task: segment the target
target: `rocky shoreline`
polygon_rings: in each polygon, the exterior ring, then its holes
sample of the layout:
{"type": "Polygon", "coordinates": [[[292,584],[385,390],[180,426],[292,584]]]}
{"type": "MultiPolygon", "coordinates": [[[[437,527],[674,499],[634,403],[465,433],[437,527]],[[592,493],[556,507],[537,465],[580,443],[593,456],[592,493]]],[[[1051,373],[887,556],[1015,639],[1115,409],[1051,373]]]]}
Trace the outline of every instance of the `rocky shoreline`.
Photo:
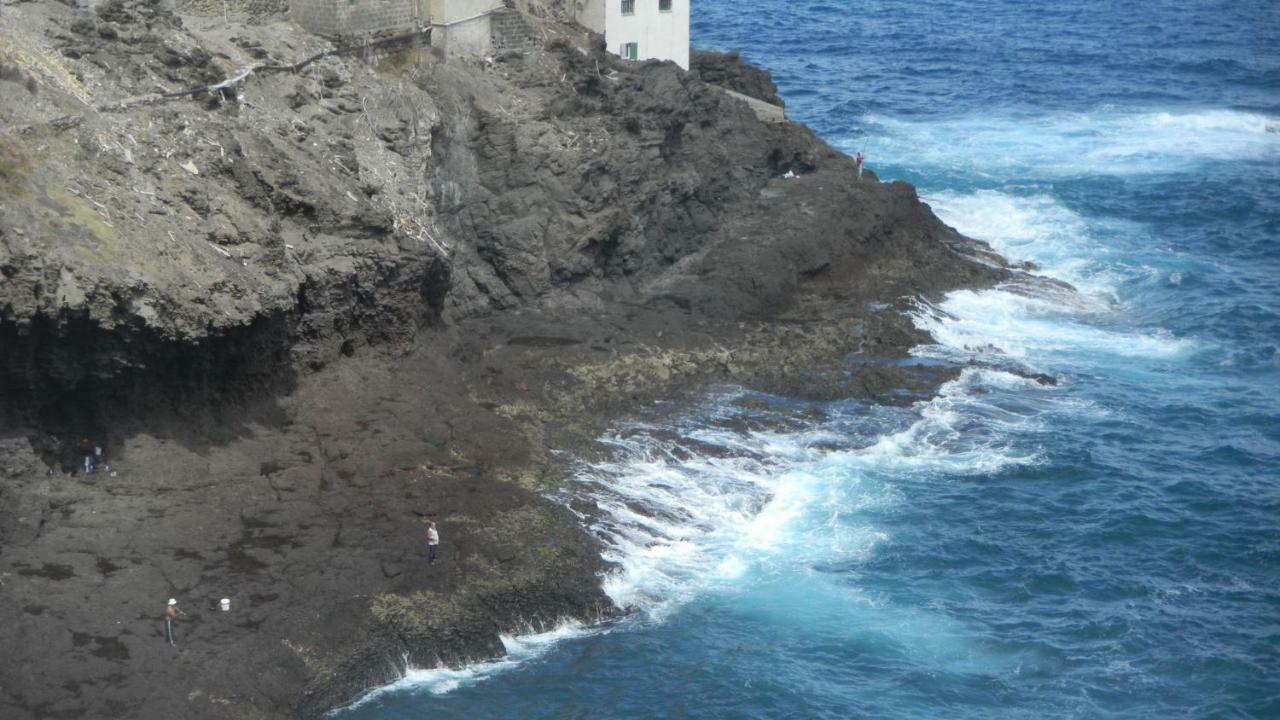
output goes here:
{"type": "Polygon", "coordinates": [[[621,613],[602,592],[600,547],[567,509],[546,498],[566,480],[561,451],[589,457],[599,434],[640,405],[728,382],[790,395],[904,402],[926,395],[955,371],[895,363],[924,338],[904,314],[916,299],[999,282],[1014,273],[988,250],[939,222],[908,185],[856,178],[850,161],[799,124],[768,122],[723,88],[779,103],[766,74],[732,56],[696,55],[694,72],[600,55],[592,38],[545,8],[528,19],[547,40],[543,50],[480,62],[446,61],[426,47],[370,59],[328,58],[298,75],[249,79],[236,92],[118,110],[100,108],[111,100],[222,79],[256,58],[285,62],[328,46],[273,15],[251,23],[173,14],[157,2],[112,0],[91,15],[54,3],[16,5],[0,39],[0,636],[0,714],[7,718],[133,717],[236,718],[317,717],[415,665],[456,664],[499,656],[499,634],[570,618],[595,622],[621,613]],[[116,476],[78,472],[80,438],[104,445],[116,476]],[[171,595],[187,605],[175,648],[164,643],[160,612],[171,595]],[[441,561],[425,564],[424,520],[440,523],[441,561]],[[234,600],[230,614],[212,609],[221,596],[234,600]]]}

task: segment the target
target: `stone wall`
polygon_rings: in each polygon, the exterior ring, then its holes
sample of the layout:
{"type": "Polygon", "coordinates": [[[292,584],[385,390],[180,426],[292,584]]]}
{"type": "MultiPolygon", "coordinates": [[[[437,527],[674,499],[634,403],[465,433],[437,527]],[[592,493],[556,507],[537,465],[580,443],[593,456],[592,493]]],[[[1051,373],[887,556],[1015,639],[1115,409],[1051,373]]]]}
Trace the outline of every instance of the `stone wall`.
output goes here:
{"type": "MultiPolygon", "coordinates": [[[[258,18],[289,12],[290,0],[172,0],[174,8],[180,12],[205,16],[222,16],[226,13],[243,13],[251,18],[258,18]]],[[[98,3],[106,0],[93,0],[98,3]]]]}
{"type": "Polygon", "coordinates": [[[491,14],[490,28],[493,53],[498,53],[510,51],[527,51],[536,48],[538,43],[528,23],[522,14],[516,11],[499,11],[491,14]]]}
{"type": "Polygon", "coordinates": [[[504,5],[501,0],[423,0],[423,17],[429,17],[434,24],[450,24],[485,14],[504,5]]]}
{"type": "Polygon", "coordinates": [[[418,0],[290,0],[290,18],[304,28],[317,34],[331,37],[344,36],[361,36],[387,31],[409,30],[418,22],[418,0]]]}

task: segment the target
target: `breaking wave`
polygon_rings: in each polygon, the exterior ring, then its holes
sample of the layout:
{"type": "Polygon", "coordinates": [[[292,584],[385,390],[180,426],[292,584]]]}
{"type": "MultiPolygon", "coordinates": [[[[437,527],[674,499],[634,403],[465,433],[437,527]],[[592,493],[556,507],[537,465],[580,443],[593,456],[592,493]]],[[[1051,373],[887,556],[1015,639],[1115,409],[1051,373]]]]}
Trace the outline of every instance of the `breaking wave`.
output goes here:
{"type": "Polygon", "coordinates": [[[473,663],[454,668],[441,663],[437,668],[409,668],[399,680],[368,692],[355,702],[337,712],[353,710],[387,695],[404,692],[424,692],[434,695],[446,694],[461,687],[483,681],[544,655],[561,642],[583,636],[594,631],[581,623],[568,622],[548,631],[533,631],[519,635],[504,635],[500,636],[506,655],[500,659],[473,663]]]}
{"type": "Polygon", "coordinates": [[[895,165],[914,170],[928,168],[931,175],[954,173],[973,178],[991,177],[1003,182],[1020,177],[1124,176],[1188,171],[1206,160],[1273,162],[1280,158],[1280,119],[1257,113],[1212,109],[1189,112],[1127,112],[1106,108],[1091,112],[1024,115],[973,115],[945,121],[915,122],[874,115],[864,118],[876,139],[855,141],[868,149],[871,166],[891,157],[895,165]]]}

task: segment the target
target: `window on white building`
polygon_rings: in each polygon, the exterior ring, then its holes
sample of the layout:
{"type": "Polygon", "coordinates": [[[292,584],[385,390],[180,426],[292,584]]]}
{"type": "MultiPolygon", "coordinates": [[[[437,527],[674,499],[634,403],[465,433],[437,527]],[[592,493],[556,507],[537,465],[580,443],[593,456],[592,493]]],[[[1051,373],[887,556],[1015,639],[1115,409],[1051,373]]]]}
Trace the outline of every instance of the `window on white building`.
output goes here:
{"type": "Polygon", "coordinates": [[[638,60],[638,43],[633,42],[622,44],[621,57],[632,60],[638,60]]]}
{"type": "Polygon", "coordinates": [[[672,0],[659,0],[659,12],[672,12],[672,0]]]}
{"type": "Polygon", "coordinates": [[[621,0],[622,14],[625,15],[635,15],[635,0],[621,0]]]}

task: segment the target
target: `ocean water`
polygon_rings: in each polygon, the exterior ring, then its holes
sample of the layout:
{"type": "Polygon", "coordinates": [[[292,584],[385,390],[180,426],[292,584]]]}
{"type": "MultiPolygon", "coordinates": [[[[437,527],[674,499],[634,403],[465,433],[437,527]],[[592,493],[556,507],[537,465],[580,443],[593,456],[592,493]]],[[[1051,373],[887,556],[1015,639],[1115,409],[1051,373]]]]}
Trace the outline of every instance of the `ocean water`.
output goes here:
{"type": "Polygon", "coordinates": [[[1273,0],[1152,2],[988,0],[922,2],[696,1],[694,44],[734,49],[774,71],[791,114],[849,153],[861,149],[882,178],[909,180],[945,222],[1076,287],[1076,293],[1015,286],[955,294],[915,315],[938,343],[916,349],[915,363],[960,363],[968,368],[934,399],[906,408],[798,401],[725,387],[681,407],[640,408],[602,440],[611,460],[581,466],[574,492],[593,499],[600,511],[583,519],[605,540],[621,570],[607,581],[612,597],[640,612],[610,627],[538,629],[508,640],[508,660],[461,669],[421,669],[339,716],[343,719],[455,718],[1280,718],[1280,5],[1273,0]],[[998,367],[1053,374],[1057,386],[1041,386],[998,367]]]}

